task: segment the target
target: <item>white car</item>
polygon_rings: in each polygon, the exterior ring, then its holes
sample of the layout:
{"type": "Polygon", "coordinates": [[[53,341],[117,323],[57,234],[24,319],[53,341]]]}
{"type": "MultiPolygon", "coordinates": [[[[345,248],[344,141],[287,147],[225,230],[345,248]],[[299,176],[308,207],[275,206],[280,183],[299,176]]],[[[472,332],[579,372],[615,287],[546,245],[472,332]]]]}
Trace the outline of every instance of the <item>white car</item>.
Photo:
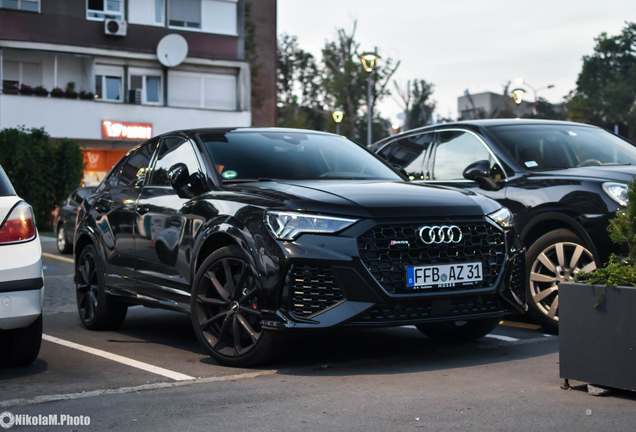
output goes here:
{"type": "Polygon", "coordinates": [[[41,249],[32,208],[17,195],[3,169],[0,166],[0,348],[0,366],[24,366],[33,363],[39,353],[42,337],[42,307],[44,292],[44,283],[42,267],[41,249]]]}

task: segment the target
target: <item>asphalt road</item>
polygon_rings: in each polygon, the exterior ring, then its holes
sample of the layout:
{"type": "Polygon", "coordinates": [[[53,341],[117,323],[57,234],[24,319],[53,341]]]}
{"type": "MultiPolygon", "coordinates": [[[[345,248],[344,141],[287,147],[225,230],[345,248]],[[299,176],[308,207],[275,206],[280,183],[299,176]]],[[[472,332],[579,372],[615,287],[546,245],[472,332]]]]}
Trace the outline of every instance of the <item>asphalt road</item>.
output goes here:
{"type": "Polygon", "coordinates": [[[187,315],[138,307],[131,308],[122,328],[113,332],[93,332],[83,329],[76,314],[71,257],[58,255],[53,239],[43,239],[46,291],[44,309],[44,339],[39,358],[28,368],[0,369],[0,416],[38,416],[70,416],[75,425],[14,426],[9,430],[54,431],[364,431],[430,430],[435,431],[502,431],[521,430],[632,431],[636,429],[636,393],[617,392],[610,396],[595,397],[588,394],[584,383],[571,382],[572,390],[562,390],[558,366],[558,336],[544,334],[538,326],[524,320],[504,321],[490,336],[466,345],[436,344],[412,327],[381,329],[344,329],[288,342],[279,360],[259,369],[224,368],[208,357],[198,345],[187,315]]]}

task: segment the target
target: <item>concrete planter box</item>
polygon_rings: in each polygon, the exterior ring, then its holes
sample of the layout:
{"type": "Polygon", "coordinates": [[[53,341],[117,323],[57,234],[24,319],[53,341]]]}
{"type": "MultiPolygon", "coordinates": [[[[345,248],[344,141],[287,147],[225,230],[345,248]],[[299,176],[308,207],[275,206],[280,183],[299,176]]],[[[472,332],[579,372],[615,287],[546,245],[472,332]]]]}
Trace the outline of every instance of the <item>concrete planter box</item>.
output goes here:
{"type": "Polygon", "coordinates": [[[624,286],[612,287],[574,283],[561,283],[559,287],[559,333],[560,377],[613,388],[636,391],[636,287],[628,287],[624,286]]]}

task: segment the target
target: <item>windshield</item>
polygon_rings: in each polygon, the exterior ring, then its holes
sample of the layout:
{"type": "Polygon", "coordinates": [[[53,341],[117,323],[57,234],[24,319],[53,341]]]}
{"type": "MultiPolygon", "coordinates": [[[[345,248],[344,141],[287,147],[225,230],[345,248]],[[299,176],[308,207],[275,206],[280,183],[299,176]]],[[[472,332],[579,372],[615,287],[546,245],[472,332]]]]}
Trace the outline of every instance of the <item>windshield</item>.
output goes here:
{"type": "Polygon", "coordinates": [[[291,180],[340,179],[366,179],[401,180],[399,176],[374,156],[356,144],[342,137],[310,133],[273,131],[263,132],[204,133],[199,136],[224,182],[231,181],[262,180],[272,179],[291,180]]]}
{"type": "Polygon", "coordinates": [[[0,165],[0,196],[11,196],[16,195],[16,194],[11,184],[2,167],[0,165]]]}
{"type": "Polygon", "coordinates": [[[585,166],[616,165],[627,165],[636,164],[636,148],[628,142],[601,129],[575,125],[517,125],[497,126],[488,128],[505,150],[522,166],[529,170],[561,169],[585,166]]]}

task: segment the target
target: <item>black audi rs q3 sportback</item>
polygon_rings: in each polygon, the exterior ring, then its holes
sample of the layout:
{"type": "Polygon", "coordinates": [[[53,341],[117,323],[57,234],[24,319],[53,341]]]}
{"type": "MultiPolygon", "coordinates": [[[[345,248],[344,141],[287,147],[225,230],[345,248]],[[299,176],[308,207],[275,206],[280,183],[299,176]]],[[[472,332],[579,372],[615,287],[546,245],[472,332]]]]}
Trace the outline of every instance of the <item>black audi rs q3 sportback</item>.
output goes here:
{"type": "Polygon", "coordinates": [[[112,169],[96,191],[80,207],[75,245],[77,301],[81,323],[90,330],[113,329],[123,324],[128,306],[138,304],[190,313],[197,338],[209,354],[220,363],[235,366],[258,365],[277,353],[279,335],[344,326],[389,326],[414,325],[429,337],[446,340],[472,340],[488,334],[505,314],[525,311],[523,296],[524,252],[518,239],[509,210],[485,196],[448,187],[408,183],[394,169],[371,152],[344,137],[312,131],[276,129],[201,129],[172,132],[153,138],[133,149],[112,169]]]}

